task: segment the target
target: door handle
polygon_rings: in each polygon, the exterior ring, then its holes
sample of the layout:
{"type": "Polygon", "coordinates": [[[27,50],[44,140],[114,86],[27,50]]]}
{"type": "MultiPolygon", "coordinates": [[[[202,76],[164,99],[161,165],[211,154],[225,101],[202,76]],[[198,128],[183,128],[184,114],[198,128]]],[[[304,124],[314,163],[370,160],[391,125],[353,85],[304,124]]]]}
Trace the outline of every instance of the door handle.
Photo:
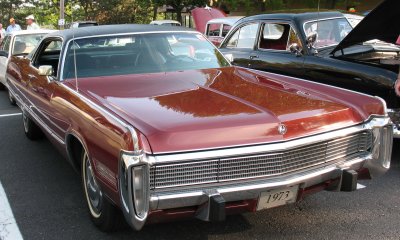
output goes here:
{"type": "Polygon", "coordinates": [[[260,57],[257,55],[250,55],[250,59],[256,59],[260,57]]]}

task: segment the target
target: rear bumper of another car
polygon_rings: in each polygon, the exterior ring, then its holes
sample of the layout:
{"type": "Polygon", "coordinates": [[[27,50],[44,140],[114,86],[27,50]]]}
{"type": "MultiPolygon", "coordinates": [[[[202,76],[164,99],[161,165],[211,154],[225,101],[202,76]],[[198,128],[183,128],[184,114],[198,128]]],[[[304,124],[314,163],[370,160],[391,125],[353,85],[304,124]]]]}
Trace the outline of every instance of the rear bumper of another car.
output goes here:
{"type": "MultiPolygon", "coordinates": [[[[194,216],[205,221],[223,220],[226,214],[241,211],[257,211],[262,193],[296,188],[296,196],[293,202],[301,199],[304,194],[324,189],[335,191],[352,191],[357,189],[357,179],[367,179],[377,177],[385,173],[390,167],[391,154],[393,141],[393,127],[389,117],[375,117],[362,124],[352,127],[284,142],[253,146],[177,154],[153,155],[148,155],[138,152],[121,152],[119,184],[122,210],[128,223],[136,230],[140,230],[147,221],[158,221],[162,218],[171,219],[181,216],[194,216]],[[213,170],[209,168],[214,162],[227,156],[248,154],[271,153],[278,151],[283,152],[310,146],[316,143],[335,141],[340,138],[345,139],[340,145],[346,144],[347,137],[362,132],[368,132],[371,136],[367,151],[354,157],[337,157],[334,161],[324,162],[285,174],[227,181],[205,182],[197,184],[193,184],[196,180],[206,179],[213,170]],[[203,165],[200,173],[196,164],[205,159],[209,165],[203,165]],[[173,174],[174,184],[182,184],[179,186],[169,185],[171,174],[173,174]],[[161,171],[156,167],[169,165],[161,171]],[[156,179],[165,179],[157,185],[156,179]],[[176,172],[175,169],[184,169],[186,165],[186,170],[176,172]]],[[[220,167],[227,162],[220,161],[216,166],[220,167]]],[[[257,164],[255,169],[261,169],[261,165],[257,164]]],[[[242,170],[237,168],[231,172],[242,170]]],[[[329,154],[335,153],[334,148],[329,154]]],[[[242,166],[243,170],[249,166],[242,166]]],[[[354,145],[348,146],[349,150],[354,145]]]]}

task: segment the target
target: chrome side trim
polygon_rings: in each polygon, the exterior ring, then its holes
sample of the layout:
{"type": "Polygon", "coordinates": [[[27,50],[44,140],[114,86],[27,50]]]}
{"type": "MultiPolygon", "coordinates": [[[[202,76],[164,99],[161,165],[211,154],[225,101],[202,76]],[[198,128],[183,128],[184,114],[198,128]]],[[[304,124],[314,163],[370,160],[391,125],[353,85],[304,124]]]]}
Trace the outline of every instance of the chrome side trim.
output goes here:
{"type": "MultiPolygon", "coordinates": [[[[22,111],[27,111],[30,116],[34,118],[34,119],[42,128],[43,129],[58,142],[63,145],[65,145],[65,141],[58,136],[57,135],[56,133],[52,131],[50,127],[43,122],[30,108],[31,107],[26,106],[26,104],[22,101],[18,95],[16,95],[14,91],[10,88],[7,90],[11,91],[12,94],[15,98],[22,111]]],[[[15,88],[19,91],[17,87],[13,84],[15,88]]],[[[21,94],[23,93],[21,92],[20,92],[21,94]]]]}

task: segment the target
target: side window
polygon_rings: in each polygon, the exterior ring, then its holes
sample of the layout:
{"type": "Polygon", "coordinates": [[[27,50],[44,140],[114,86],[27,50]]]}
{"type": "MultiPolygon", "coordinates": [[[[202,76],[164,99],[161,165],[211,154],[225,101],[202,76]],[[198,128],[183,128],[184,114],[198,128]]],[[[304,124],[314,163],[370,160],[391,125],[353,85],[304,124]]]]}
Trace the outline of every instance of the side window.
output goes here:
{"type": "Polygon", "coordinates": [[[226,46],[228,48],[241,48],[252,49],[254,46],[255,41],[257,34],[259,24],[257,23],[252,23],[242,27],[235,32],[229,40],[226,46]]]}
{"type": "Polygon", "coordinates": [[[232,27],[231,25],[224,24],[222,30],[222,35],[220,36],[225,37],[226,36],[232,27]]]}
{"type": "MultiPolygon", "coordinates": [[[[269,23],[265,23],[262,28],[262,33],[260,36],[259,47],[260,49],[275,50],[287,50],[288,43],[290,40],[289,41],[289,36],[291,32],[291,28],[289,24],[281,24],[269,23]]],[[[293,38],[297,37],[294,33],[293,38]]]]}
{"type": "Polygon", "coordinates": [[[209,24],[207,30],[208,30],[206,35],[209,36],[219,36],[220,34],[220,29],[221,25],[219,24],[209,24]]]}
{"type": "Polygon", "coordinates": [[[8,53],[9,52],[10,42],[11,36],[6,36],[3,41],[2,41],[0,46],[0,50],[4,51],[8,53]]]}
{"type": "Polygon", "coordinates": [[[62,42],[62,41],[58,39],[56,40],[43,41],[41,45],[38,50],[40,52],[38,52],[33,64],[36,68],[39,68],[39,66],[46,65],[51,65],[53,68],[54,75],[56,78],[58,71],[58,64],[59,64],[62,42]]]}

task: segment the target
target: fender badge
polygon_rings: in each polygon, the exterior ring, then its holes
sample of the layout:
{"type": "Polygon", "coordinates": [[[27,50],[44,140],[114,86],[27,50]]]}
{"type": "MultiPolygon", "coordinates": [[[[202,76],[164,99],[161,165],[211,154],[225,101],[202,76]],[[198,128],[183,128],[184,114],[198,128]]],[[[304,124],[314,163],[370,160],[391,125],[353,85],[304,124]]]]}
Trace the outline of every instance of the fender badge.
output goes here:
{"type": "Polygon", "coordinates": [[[278,132],[282,135],[283,135],[287,132],[287,128],[284,124],[280,124],[278,127],[278,132]]]}

